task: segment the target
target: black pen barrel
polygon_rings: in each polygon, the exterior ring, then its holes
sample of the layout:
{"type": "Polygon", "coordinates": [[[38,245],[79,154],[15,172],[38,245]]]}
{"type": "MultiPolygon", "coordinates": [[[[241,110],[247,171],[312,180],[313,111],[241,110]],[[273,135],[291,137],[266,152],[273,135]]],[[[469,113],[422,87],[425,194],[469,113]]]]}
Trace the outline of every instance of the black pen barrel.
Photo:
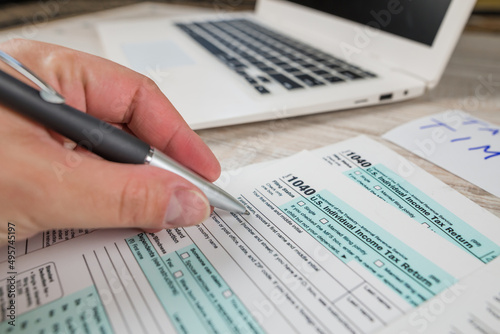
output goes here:
{"type": "Polygon", "coordinates": [[[143,164],[150,150],[150,146],[146,143],[135,137],[97,118],[64,104],[56,104],[48,102],[42,99],[39,91],[0,70],[0,104],[1,104],[70,139],[82,147],[108,160],[123,163],[143,164]]]}

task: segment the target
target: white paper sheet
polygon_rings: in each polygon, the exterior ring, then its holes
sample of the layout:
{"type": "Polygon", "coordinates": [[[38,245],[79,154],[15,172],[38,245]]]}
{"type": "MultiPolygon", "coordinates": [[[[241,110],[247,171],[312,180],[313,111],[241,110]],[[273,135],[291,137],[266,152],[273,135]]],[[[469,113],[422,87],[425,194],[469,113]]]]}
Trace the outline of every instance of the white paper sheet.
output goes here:
{"type": "Polygon", "coordinates": [[[329,166],[323,160],[308,152],[234,175],[225,188],[242,202],[252,214],[246,217],[217,210],[200,226],[148,234],[133,230],[100,230],[61,242],[0,264],[0,332],[6,332],[14,323],[16,332],[34,333],[43,328],[48,331],[85,327],[93,331],[124,333],[170,333],[174,332],[201,333],[226,332],[265,333],[370,333],[380,329],[438,294],[462,278],[486,265],[476,257],[417,223],[409,217],[329,166]],[[12,293],[16,296],[14,309],[10,308],[12,293]]]}
{"type": "Polygon", "coordinates": [[[446,290],[430,301],[421,306],[378,334],[416,334],[425,333],[458,334],[464,333],[471,334],[500,334],[500,259],[496,259],[485,267],[446,290]]]}
{"type": "Polygon", "coordinates": [[[389,140],[478,186],[496,196],[500,196],[500,126],[489,123],[458,110],[450,110],[442,113],[421,118],[398,127],[385,134],[384,138],[389,140]]]}

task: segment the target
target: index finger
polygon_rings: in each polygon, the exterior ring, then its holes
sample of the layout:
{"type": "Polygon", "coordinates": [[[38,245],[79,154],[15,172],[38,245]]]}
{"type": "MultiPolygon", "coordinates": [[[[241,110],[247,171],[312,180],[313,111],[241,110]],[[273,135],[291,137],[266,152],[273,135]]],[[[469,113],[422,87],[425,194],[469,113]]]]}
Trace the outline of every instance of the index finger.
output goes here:
{"type": "Polygon", "coordinates": [[[42,77],[52,84],[67,98],[68,104],[108,122],[125,124],[136,136],[165,153],[182,164],[212,181],[220,175],[220,165],[211,151],[196,133],[192,131],[178,112],[153,81],[144,76],[108,60],[84,53],[49,44],[26,41],[15,41],[11,47],[14,53],[20,53],[23,59],[42,77]]]}
{"type": "Polygon", "coordinates": [[[181,116],[170,102],[159,89],[150,79],[131,71],[119,71],[107,69],[103,71],[88,73],[84,82],[87,102],[87,111],[99,118],[115,123],[124,123],[137,136],[186,166],[203,173],[208,173],[207,177],[214,179],[218,177],[220,167],[213,154],[196,133],[192,131],[181,116]]]}

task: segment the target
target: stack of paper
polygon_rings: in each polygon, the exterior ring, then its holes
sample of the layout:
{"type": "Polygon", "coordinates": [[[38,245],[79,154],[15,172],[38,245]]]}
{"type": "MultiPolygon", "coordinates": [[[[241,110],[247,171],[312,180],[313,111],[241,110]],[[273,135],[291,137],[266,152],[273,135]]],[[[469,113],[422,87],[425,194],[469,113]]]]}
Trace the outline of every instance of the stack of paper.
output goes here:
{"type": "MultiPolygon", "coordinates": [[[[252,214],[248,216],[216,210],[202,225],[147,234],[134,230],[109,230],[49,232],[24,244],[29,254],[17,257],[13,269],[6,260],[0,266],[0,309],[0,332],[6,333],[13,328],[18,332],[34,333],[77,328],[91,332],[142,333],[370,333],[385,329],[392,333],[389,326],[394,323],[402,330],[415,323],[405,319],[438,298],[468,275],[480,273],[500,252],[500,220],[433,177],[380,144],[365,137],[359,137],[314,151],[306,152],[275,162],[242,169],[221,185],[240,200],[252,214]],[[15,295],[14,311],[9,310],[11,303],[9,292],[15,295]]],[[[466,294],[477,285],[460,285],[460,294],[466,294]]],[[[495,327],[484,322],[485,328],[500,328],[498,319],[495,327]]],[[[424,327],[412,326],[416,333],[424,327]]],[[[495,260],[497,277],[500,271],[495,260]]]]}

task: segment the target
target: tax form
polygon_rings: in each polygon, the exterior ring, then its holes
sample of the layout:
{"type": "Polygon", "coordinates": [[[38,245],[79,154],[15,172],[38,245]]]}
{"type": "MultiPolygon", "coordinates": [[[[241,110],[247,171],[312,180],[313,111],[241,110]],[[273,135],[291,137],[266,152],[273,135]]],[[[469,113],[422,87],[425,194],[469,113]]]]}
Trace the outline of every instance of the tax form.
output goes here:
{"type": "MultiPolygon", "coordinates": [[[[22,333],[50,332],[74,329],[91,332],[116,333],[374,333],[422,305],[464,277],[484,267],[498,252],[499,240],[485,237],[494,224],[483,226],[471,225],[461,211],[457,214],[466,223],[449,225],[466,238],[470,229],[479,231],[474,237],[484,248],[467,239],[476,249],[472,252],[438,233],[436,226],[417,224],[413,218],[388,200],[367,191],[367,181],[337,170],[324,160],[337,153],[339,147],[332,146],[323,154],[306,152],[232,176],[225,189],[240,200],[251,214],[247,216],[217,210],[199,226],[162,231],[158,233],[142,233],[137,230],[97,230],[18,257],[14,264],[4,261],[0,265],[0,282],[0,331],[22,333]],[[12,313],[10,294],[15,294],[15,307],[12,313]]],[[[383,161],[372,161],[352,143],[346,142],[353,154],[343,153],[350,160],[355,161],[349,173],[374,167],[389,180],[396,180],[396,176],[390,174],[391,162],[382,167],[383,161]]],[[[397,180],[411,198],[423,200],[423,193],[436,180],[426,175],[412,188],[401,179],[397,180]]],[[[486,212],[464,200],[468,207],[486,221],[495,219],[486,212]]],[[[434,199],[448,196],[452,191],[439,194],[439,188],[428,197],[434,199]]],[[[448,211],[433,209],[444,220],[448,211]]],[[[435,201],[448,209],[450,203],[435,201]]]]}
{"type": "Polygon", "coordinates": [[[375,141],[363,136],[354,138],[313,151],[316,155],[320,157],[334,169],[361,186],[366,190],[383,200],[407,215],[417,223],[435,232],[449,242],[469,253],[479,261],[486,263],[492,260],[500,254],[500,219],[474,203],[407,160],[375,141]]]}

